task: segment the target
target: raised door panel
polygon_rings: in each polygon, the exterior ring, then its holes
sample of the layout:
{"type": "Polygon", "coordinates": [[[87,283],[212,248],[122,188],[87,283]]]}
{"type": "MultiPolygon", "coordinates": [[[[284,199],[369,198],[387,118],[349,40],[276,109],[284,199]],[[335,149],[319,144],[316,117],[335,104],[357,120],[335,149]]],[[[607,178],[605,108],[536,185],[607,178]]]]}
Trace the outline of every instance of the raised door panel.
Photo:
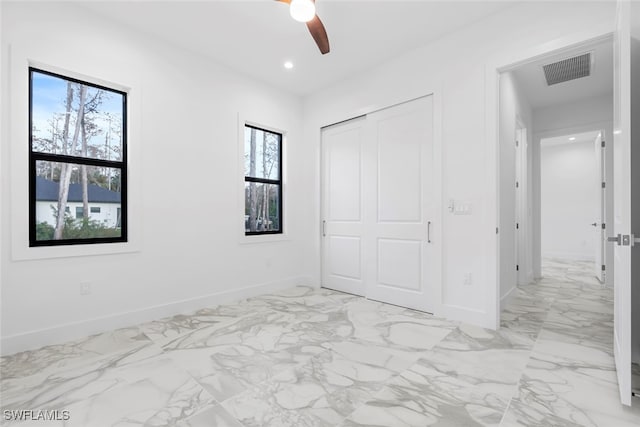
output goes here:
{"type": "Polygon", "coordinates": [[[415,111],[404,115],[395,115],[378,121],[376,131],[377,135],[378,183],[378,222],[407,222],[418,223],[422,221],[422,149],[426,130],[424,126],[414,126],[420,121],[419,112],[415,111]]]}

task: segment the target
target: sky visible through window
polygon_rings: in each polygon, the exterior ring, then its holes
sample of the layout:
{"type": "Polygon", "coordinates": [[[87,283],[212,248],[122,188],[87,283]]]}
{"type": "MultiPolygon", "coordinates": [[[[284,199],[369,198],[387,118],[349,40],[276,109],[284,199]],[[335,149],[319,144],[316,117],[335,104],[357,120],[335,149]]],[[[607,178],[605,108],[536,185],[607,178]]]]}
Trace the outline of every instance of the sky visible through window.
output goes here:
{"type": "MultiPolygon", "coordinates": [[[[123,95],[118,93],[87,86],[87,100],[95,99],[98,104],[95,108],[96,112],[90,113],[92,122],[87,134],[87,140],[89,148],[89,157],[99,158],[109,160],[121,160],[121,138],[123,115],[123,95]]],[[[32,135],[35,140],[52,140],[62,133],[66,109],[65,106],[67,94],[67,80],[46,74],[36,72],[32,73],[32,135]]],[[[58,148],[53,146],[45,147],[34,144],[34,150],[42,152],[54,152],[58,148]]],[[[72,110],[70,120],[72,125],[77,118],[72,110]]],[[[70,126],[71,133],[74,126],[70,126]]]]}

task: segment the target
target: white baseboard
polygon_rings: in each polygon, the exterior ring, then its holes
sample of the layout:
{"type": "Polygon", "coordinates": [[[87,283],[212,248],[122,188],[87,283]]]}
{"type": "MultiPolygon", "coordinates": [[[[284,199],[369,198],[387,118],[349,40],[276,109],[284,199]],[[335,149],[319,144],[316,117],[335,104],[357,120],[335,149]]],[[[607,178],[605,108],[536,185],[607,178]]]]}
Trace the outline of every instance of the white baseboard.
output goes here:
{"type": "Polygon", "coordinates": [[[543,259],[547,258],[554,259],[570,260],[583,261],[593,261],[595,264],[595,254],[574,253],[556,252],[546,252],[541,255],[543,259]]]}
{"type": "Polygon", "coordinates": [[[286,288],[303,285],[314,287],[320,287],[311,277],[298,276],[232,290],[222,291],[211,294],[158,305],[137,310],[83,320],[76,322],[63,324],[4,337],[0,338],[0,354],[4,356],[49,345],[58,344],[79,339],[95,334],[121,328],[128,327],[182,313],[190,313],[202,308],[231,303],[239,300],[264,294],[286,288]]]}
{"type": "Polygon", "coordinates": [[[496,329],[497,325],[493,322],[493,318],[485,311],[447,304],[442,304],[439,311],[434,314],[445,318],[449,320],[457,321],[494,330],[496,329]]]}

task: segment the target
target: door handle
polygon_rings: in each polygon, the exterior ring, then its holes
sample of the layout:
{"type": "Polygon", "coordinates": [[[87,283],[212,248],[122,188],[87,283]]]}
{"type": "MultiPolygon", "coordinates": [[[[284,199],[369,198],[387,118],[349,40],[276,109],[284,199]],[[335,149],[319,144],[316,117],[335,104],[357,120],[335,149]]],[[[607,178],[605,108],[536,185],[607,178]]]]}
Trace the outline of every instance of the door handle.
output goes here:
{"type": "Polygon", "coordinates": [[[431,243],[430,235],[431,225],[431,221],[428,221],[427,226],[427,242],[430,243],[431,243]]]}
{"type": "Polygon", "coordinates": [[[614,242],[618,245],[621,245],[622,243],[622,236],[623,235],[619,234],[616,236],[612,237],[608,237],[607,240],[609,242],[614,242]]]}
{"type": "Polygon", "coordinates": [[[591,224],[592,226],[597,227],[597,223],[595,222],[591,224]]]}

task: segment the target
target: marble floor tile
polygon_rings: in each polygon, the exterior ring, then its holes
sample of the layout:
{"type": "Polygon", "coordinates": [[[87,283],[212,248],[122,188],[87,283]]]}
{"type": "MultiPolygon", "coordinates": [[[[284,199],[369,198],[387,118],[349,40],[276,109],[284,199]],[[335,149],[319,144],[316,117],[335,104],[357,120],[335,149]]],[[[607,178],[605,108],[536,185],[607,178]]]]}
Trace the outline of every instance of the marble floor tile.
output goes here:
{"type": "Polygon", "coordinates": [[[492,331],[468,325],[461,325],[458,329],[452,332],[442,341],[418,361],[419,364],[440,373],[454,377],[460,381],[491,393],[499,394],[508,399],[516,394],[519,379],[528,361],[534,342],[528,335],[515,332],[505,328],[497,331],[492,331]]]}
{"type": "Polygon", "coordinates": [[[502,427],[583,427],[582,425],[559,417],[547,411],[540,411],[535,408],[523,404],[518,398],[512,399],[500,425],[502,427]]]}
{"type": "Polygon", "coordinates": [[[163,344],[175,338],[195,330],[205,328],[209,326],[224,324],[227,322],[233,323],[243,316],[257,313],[256,309],[239,303],[237,307],[229,306],[221,306],[211,309],[208,308],[202,309],[190,314],[181,314],[140,325],[140,330],[148,337],[156,343],[163,344]]]}
{"type": "Polygon", "coordinates": [[[343,426],[389,426],[400,427],[409,426],[422,427],[434,425],[467,426],[498,426],[507,407],[509,399],[486,391],[450,376],[442,374],[418,363],[389,382],[374,398],[358,408],[354,412],[343,424],[343,426]]]}
{"type": "Polygon", "coordinates": [[[442,319],[428,314],[325,289],[298,287],[215,307],[208,308],[33,351],[0,358],[0,385],[2,410],[69,410],[71,420],[50,423],[3,420],[5,426],[120,426],[237,427],[260,426],[381,426],[388,427],[425,426],[556,426],[623,427],[640,425],[640,409],[620,406],[612,349],[613,325],[613,292],[596,281],[591,263],[545,259],[542,279],[514,290],[501,314],[501,329],[494,331],[442,319]]]}
{"type": "Polygon", "coordinates": [[[47,370],[57,370],[72,367],[76,364],[98,359],[106,355],[117,352],[125,352],[147,344],[151,341],[136,327],[131,327],[94,335],[81,339],[63,344],[43,347],[37,350],[22,352],[2,357],[0,361],[0,373],[3,379],[27,376],[47,370]]]}
{"type": "Polygon", "coordinates": [[[538,412],[539,419],[551,416],[558,417],[583,426],[592,427],[599,426],[605,427],[622,424],[611,424],[612,420],[638,423],[640,419],[640,411],[627,413],[619,401],[616,373],[611,361],[602,362],[601,353],[586,351],[587,355],[578,357],[573,346],[568,346],[566,355],[563,348],[553,348],[546,346],[539,352],[534,351],[521,379],[519,387],[519,402],[538,412]]]}
{"type": "Polygon", "coordinates": [[[370,399],[391,379],[410,366],[412,362],[395,355],[384,347],[368,343],[345,342],[332,345],[331,350],[313,357],[309,362],[294,369],[286,371],[257,387],[252,388],[238,396],[223,402],[225,408],[247,426],[292,425],[338,425],[343,418],[350,414],[361,404],[370,399]]]}
{"type": "Polygon", "coordinates": [[[368,300],[358,300],[347,305],[347,312],[349,325],[337,332],[340,337],[368,341],[378,344],[384,344],[394,348],[417,351],[424,351],[430,349],[439,342],[456,327],[457,323],[438,318],[429,314],[368,300]]]}
{"type": "Polygon", "coordinates": [[[299,312],[311,309],[317,312],[340,310],[346,304],[353,301],[362,300],[363,298],[353,295],[327,289],[317,289],[309,287],[299,286],[300,287],[291,288],[267,295],[262,296],[249,299],[248,301],[255,304],[262,304],[269,309],[290,312],[299,312]]]}
{"type": "Polygon", "coordinates": [[[179,421],[195,413],[213,402],[213,398],[192,378],[176,370],[165,372],[161,375],[150,377],[131,384],[125,385],[68,407],[71,417],[66,426],[70,427],[105,426],[127,425],[132,426],[167,426],[174,425],[179,421]]]}
{"type": "MultiPolygon", "coordinates": [[[[168,357],[164,355],[161,349],[152,342],[147,345],[124,352],[116,352],[96,360],[87,360],[82,363],[76,363],[71,367],[55,371],[50,368],[25,377],[2,379],[2,409],[17,409],[34,408],[52,410],[65,408],[74,403],[97,395],[123,384],[142,379],[158,366],[158,362],[168,361],[168,357]]],[[[160,365],[164,367],[173,365],[160,365]]]]}
{"type": "Polygon", "coordinates": [[[201,411],[180,421],[176,425],[176,427],[243,427],[237,419],[230,414],[219,404],[212,404],[201,411]]]}

